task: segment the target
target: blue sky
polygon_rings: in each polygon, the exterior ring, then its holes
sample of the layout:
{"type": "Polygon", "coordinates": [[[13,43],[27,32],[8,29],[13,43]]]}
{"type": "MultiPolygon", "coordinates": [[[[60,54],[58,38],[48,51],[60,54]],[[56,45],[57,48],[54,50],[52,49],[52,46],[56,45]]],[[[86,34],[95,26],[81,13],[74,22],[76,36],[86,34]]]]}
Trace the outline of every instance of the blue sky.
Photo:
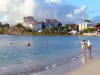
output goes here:
{"type": "Polygon", "coordinates": [[[54,18],[62,22],[63,23],[80,23],[84,21],[84,19],[89,19],[94,21],[95,22],[100,22],[99,19],[100,21],[100,15],[99,4],[99,0],[2,0],[2,4],[1,2],[0,5],[2,5],[2,7],[0,7],[0,21],[5,22],[7,22],[11,24],[14,24],[18,22],[23,22],[21,21],[22,17],[27,16],[33,16],[35,19],[40,21],[47,18],[54,18]]]}
{"type": "Polygon", "coordinates": [[[100,15],[99,4],[100,6],[100,0],[65,0],[66,2],[66,4],[71,4],[75,6],[79,7],[83,5],[85,5],[87,7],[87,11],[89,15],[90,18],[92,18],[96,16],[100,15]]]}

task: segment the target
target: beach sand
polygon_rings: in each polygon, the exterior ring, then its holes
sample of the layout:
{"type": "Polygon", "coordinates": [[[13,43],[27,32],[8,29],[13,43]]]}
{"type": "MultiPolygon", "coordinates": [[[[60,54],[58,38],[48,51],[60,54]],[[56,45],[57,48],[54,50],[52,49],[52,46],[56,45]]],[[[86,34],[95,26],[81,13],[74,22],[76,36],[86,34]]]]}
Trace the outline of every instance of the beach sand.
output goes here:
{"type": "MultiPolygon", "coordinates": [[[[48,69],[48,70],[34,74],[30,74],[30,75],[96,75],[96,74],[93,74],[93,72],[96,72],[96,70],[98,70],[98,67],[100,67],[100,64],[97,63],[100,63],[100,59],[99,59],[100,58],[100,53],[99,52],[94,52],[92,53],[92,57],[89,56],[89,55],[85,55],[81,57],[74,60],[68,63],[65,64],[58,67],[55,67],[56,68],[48,69]],[[85,74],[89,72],[89,74],[85,74]],[[95,64],[97,65],[95,66],[95,64]],[[97,68],[96,66],[98,66],[97,68]],[[93,70],[92,68],[94,68],[93,70]],[[85,71],[85,70],[87,70],[85,71]],[[91,71],[93,71],[91,72],[91,71]],[[95,66],[95,67],[94,66],[95,66]],[[86,68],[86,69],[85,69],[86,68]],[[92,70],[91,69],[92,69],[92,70]]],[[[99,73],[99,72],[98,73],[99,73]]]]}
{"type": "Polygon", "coordinates": [[[64,75],[99,75],[100,73],[100,59],[96,59],[98,60],[94,60],[91,62],[78,69],[64,75]]]}

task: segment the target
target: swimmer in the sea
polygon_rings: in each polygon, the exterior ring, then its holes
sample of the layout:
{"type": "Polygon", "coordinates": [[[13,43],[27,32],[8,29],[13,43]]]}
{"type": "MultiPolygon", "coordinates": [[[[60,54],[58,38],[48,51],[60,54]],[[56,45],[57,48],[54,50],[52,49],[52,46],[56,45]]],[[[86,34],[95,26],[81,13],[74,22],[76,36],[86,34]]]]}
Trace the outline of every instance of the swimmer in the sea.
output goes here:
{"type": "Polygon", "coordinates": [[[30,46],[30,42],[29,42],[25,45],[30,46]]]}

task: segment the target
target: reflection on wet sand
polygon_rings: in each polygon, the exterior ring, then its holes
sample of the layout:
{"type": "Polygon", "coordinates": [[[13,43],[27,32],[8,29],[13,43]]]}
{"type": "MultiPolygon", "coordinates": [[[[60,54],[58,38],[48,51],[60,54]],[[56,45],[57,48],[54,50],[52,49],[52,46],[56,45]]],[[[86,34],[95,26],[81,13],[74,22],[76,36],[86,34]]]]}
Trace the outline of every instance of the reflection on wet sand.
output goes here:
{"type": "Polygon", "coordinates": [[[87,62],[87,58],[85,53],[82,57],[82,64],[85,64],[87,62]]]}
{"type": "Polygon", "coordinates": [[[92,56],[90,52],[88,55],[88,59],[92,59],[92,56]]]}
{"type": "Polygon", "coordinates": [[[89,54],[83,54],[82,58],[82,62],[83,64],[87,63],[91,58],[92,60],[92,56],[91,53],[87,53],[89,54]]]}

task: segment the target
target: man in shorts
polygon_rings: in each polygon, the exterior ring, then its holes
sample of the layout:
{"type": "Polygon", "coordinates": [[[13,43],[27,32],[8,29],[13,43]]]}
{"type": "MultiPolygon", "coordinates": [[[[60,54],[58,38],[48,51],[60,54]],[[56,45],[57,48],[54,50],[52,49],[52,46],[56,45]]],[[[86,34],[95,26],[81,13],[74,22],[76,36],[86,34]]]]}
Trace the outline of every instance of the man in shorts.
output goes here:
{"type": "Polygon", "coordinates": [[[88,50],[90,54],[91,52],[92,47],[90,41],[88,40],[87,44],[88,46],[88,50]]]}

